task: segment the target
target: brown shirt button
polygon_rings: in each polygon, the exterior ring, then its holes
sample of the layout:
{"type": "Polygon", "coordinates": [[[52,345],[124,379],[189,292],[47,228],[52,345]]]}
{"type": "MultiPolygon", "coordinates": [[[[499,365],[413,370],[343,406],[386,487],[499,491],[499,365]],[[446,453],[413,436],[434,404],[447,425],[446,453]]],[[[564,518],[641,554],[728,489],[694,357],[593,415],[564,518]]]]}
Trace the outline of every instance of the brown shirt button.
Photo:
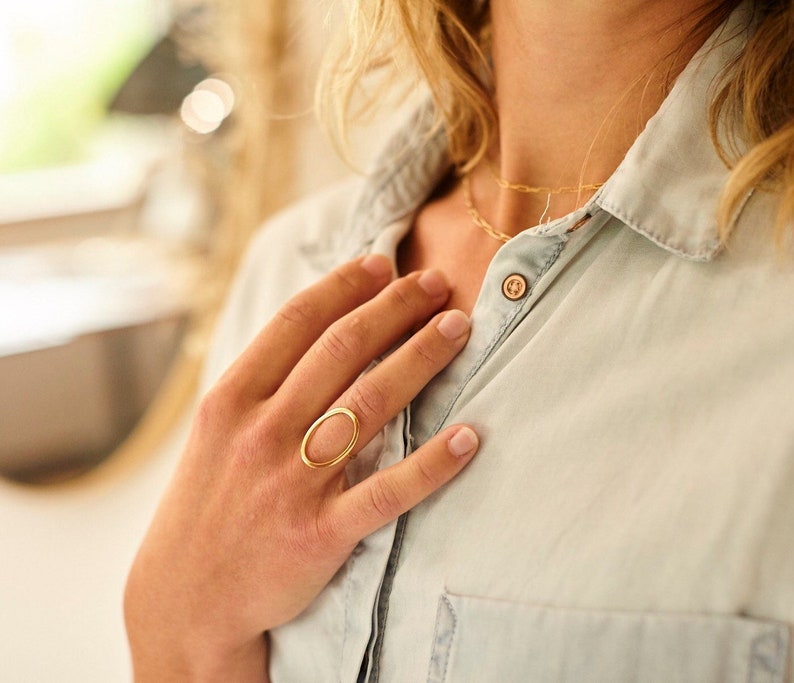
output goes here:
{"type": "Polygon", "coordinates": [[[522,298],[527,293],[527,281],[521,274],[511,274],[502,282],[502,292],[505,297],[511,301],[515,301],[522,298]]]}

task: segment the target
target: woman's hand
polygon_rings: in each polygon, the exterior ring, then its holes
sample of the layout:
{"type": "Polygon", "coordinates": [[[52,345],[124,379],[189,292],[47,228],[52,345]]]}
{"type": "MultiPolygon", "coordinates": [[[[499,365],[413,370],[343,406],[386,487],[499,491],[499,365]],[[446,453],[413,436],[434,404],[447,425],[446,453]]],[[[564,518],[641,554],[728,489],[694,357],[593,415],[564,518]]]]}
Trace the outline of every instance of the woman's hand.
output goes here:
{"type": "MultiPolygon", "coordinates": [[[[287,303],[203,400],[182,459],[131,570],[125,598],[125,614],[137,680],[241,680],[266,678],[265,631],[297,616],[327,584],[361,539],[420,502],[461,470],[477,448],[477,437],[469,427],[449,427],[401,462],[349,488],[342,463],[326,469],[311,469],[300,460],[300,444],[310,424],[332,407],[347,407],[360,419],[360,436],[353,455],[365,445],[462,349],[468,337],[468,320],[459,310],[438,314],[377,366],[361,376],[369,364],[441,308],[450,294],[441,274],[433,271],[415,273],[390,283],[391,266],[383,256],[369,256],[344,265],[287,303]]],[[[310,459],[324,463],[342,451],[350,439],[350,421],[343,416],[324,421],[308,445],[310,459]]]]}

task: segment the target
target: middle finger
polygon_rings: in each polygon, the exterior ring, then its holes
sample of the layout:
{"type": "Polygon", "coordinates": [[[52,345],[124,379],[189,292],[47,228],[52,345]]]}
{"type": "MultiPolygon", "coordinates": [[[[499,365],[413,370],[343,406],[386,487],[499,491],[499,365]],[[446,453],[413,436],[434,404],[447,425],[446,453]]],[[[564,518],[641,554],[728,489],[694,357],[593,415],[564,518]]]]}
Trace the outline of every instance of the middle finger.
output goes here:
{"type": "Polygon", "coordinates": [[[430,270],[405,276],[393,282],[375,297],[331,325],[312,346],[292,371],[277,394],[279,400],[283,400],[290,406],[301,405],[304,409],[303,419],[320,414],[335,400],[372,361],[397,343],[401,337],[424,321],[448,299],[449,291],[445,278],[439,271],[430,270]]]}
{"type": "MultiPolygon", "coordinates": [[[[361,376],[332,405],[350,410],[356,417],[360,426],[360,436],[352,451],[353,457],[402,409],[418,394],[427,383],[451,361],[464,346],[469,334],[469,321],[465,314],[455,309],[438,315],[381,363],[361,376]]],[[[316,462],[327,462],[333,459],[350,436],[350,425],[344,420],[330,419],[322,423],[311,438],[309,458],[316,462]]]]}

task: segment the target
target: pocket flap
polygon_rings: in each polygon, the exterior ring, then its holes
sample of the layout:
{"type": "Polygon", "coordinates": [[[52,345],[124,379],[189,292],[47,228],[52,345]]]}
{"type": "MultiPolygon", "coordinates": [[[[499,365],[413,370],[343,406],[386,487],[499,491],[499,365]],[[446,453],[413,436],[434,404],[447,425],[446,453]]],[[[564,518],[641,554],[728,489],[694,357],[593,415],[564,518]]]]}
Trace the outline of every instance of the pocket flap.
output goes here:
{"type": "Polygon", "coordinates": [[[783,623],[736,617],[636,612],[620,612],[551,608],[473,597],[444,594],[439,602],[434,643],[428,679],[428,683],[462,683],[487,681],[536,683],[784,683],[790,629],[783,623]]]}

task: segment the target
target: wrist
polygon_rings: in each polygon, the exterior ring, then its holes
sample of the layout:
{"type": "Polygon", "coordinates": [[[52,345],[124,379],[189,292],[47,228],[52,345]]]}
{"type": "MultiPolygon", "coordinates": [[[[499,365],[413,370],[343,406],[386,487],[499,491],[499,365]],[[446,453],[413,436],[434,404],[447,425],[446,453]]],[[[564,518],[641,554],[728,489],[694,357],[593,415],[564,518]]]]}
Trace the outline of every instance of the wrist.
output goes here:
{"type": "Polygon", "coordinates": [[[194,650],[182,647],[168,648],[164,650],[144,644],[136,644],[134,638],[130,636],[134,677],[135,683],[176,683],[180,682],[201,683],[215,683],[220,680],[226,683],[268,683],[266,635],[232,651],[223,653],[213,652],[208,648],[194,650]]]}
{"type": "Polygon", "coordinates": [[[162,596],[152,595],[151,589],[136,590],[136,586],[151,586],[151,582],[136,582],[131,574],[125,594],[124,613],[135,683],[165,683],[183,681],[194,683],[225,681],[232,683],[247,681],[267,682],[267,640],[265,634],[256,634],[246,639],[223,638],[223,629],[208,629],[207,618],[181,618],[177,610],[163,609],[162,596]]]}

